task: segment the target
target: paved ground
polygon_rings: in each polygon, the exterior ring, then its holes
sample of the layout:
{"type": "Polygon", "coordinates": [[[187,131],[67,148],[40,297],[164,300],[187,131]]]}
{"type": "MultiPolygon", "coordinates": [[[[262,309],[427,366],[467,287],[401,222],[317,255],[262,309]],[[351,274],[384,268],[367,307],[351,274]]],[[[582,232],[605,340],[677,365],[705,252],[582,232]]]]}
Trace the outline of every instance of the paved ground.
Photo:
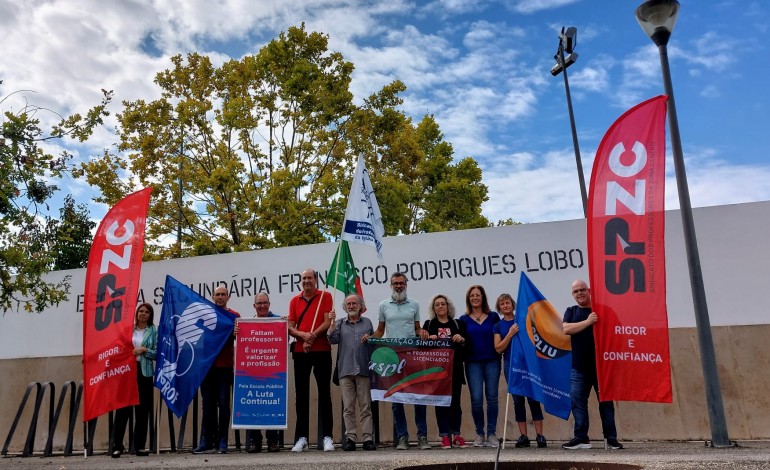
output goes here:
{"type": "MultiPolygon", "coordinates": [[[[146,457],[123,456],[119,459],[113,459],[103,452],[85,459],[81,455],[69,457],[56,456],[46,458],[35,456],[26,458],[6,456],[0,459],[0,468],[73,470],[80,469],[186,469],[209,468],[238,469],[269,469],[274,470],[308,468],[315,470],[389,470],[412,466],[441,464],[431,470],[448,469],[455,470],[493,468],[496,449],[444,449],[396,451],[391,448],[381,448],[374,452],[344,452],[338,449],[334,452],[309,451],[299,454],[289,452],[250,454],[234,451],[224,455],[194,455],[188,452],[168,453],[146,457]]],[[[560,442],[554,442],[546,449],[514,449],[511,442],[500,453],[500,470],[512,469],[619,470],[630,464],[646,469],[770,469],[770,441],[740,441],[737,447],[720,449],[707,447],[701,442],[637,442],[625,443],[626,449],[617,451],[598,449],[566,451],[560,448],[560,442]]],[[[594,442],[596,448],[601,442],[594,442]]]]}

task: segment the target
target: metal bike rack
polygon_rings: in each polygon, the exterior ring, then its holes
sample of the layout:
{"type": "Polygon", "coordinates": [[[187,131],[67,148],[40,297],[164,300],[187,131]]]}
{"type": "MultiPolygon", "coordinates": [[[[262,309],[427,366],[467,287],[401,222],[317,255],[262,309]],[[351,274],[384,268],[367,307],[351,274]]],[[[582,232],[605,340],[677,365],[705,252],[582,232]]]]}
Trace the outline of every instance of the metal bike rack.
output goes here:
{"type": "Polygon", "coordinates": [[[51,431],[54,417],[54,403],[55,387],[53,383],[49,382],[33,382],[28,385],[1,452],[3,456],[7,455],[7,450],[13,437],[26,404],[33,390],[35,391],[35,400],[31,419],[22,453],[23,458],[32,455],[39,413],[46,390],[50,390],[49,395],[49,435],[51,431]]]}

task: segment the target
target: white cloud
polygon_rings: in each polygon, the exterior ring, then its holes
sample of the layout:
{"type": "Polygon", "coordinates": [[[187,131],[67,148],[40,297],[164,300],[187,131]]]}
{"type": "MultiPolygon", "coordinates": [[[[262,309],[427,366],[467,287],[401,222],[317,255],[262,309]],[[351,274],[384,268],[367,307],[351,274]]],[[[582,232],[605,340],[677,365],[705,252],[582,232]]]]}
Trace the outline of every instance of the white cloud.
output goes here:
{"type": "Polygon", "coordinates": [[[575,168],[574,152],[565,149],[540,155],[528,153],[510,155],[511,165],[507,165],[505,156],[498,158],[490,169],[485,168],[484,181],[489,187],[490,200],[484,206],[484,212],[490,220],[495,221],[510,218],[519,222],[536,222],[582,218],[583,214],[579,185],[575,168]]]}
{"type": "Polygon", "coordinates": [[[647,95],[649,90],[654,89],[660,90],[662,88],[660,66],[660,57],[656,46],[650,45],[641,47],[623,59],[622,64],[623,69],[620,87],[616,90],[613,100],[616,106],[626,109],[638,103],[647,95]]]}
{"type": "Polygon", "coordinates": [[[601,64],[596,62],[585,67],[582,67],[578,69],[568,77],[570,82],[570,86],[583,91],[600,92],[604,92],[608,90],[610,85],[609,80],[609,70],[601,64]]]}
{"type": "Polygon", "coordinates": [[[574,3],[580,0],[510,0],[506,2],[511,9],[519,13],[527,14],[534,13],[539,11],[553,9],[574,3]]]}
{"type": "MultiPolygon", "coordinates": [[[[328,33],[331,50],[339,51],[356,66],[351,87],[358,101],[398,78],[408,86],[403,109],[418,120],[425,113],[433,113],[458,157],[469,155],[479,158],[492,199],[483,208],[490,219],[512,218],[526,222],[583,217],[569,136],[541,130],[536,126],[550,126],[558,95],[558,113],[564,112],[562,83],[548,74],[560,24],[534,24],[535,13],[559,9],[577,0],[500,0],[510,14],[492,17],[490,3],[482,0],[435,0],[429,3],[410,0],[263,0],[257,6],[247,0],[165,2],[134,0],[107,3],[94,0],[50,0],[42,2],[0,2],[0,24],[4,32],[4,55],[0,70],[0,97],[21,89],[37,91],[12,97],[3,106],[21,107],[22,98],[65,114],[81,112],[99,102],[102,88],[116,90],[112,113],[120,110],[120,100],[153,99],[160,93],[153,80],[156,73],[170,67],[170,55],[198,51],[219,64],[233,56],[253,53],[280,32],[305,21],[307,30],[328,33]],[[547,47],[533,41],[535,27],[552,28],[547,47]]],[[[580,25],[579,42],[585,50],[569,77],[574,100],[589,109],[589,101],[625,109],[662,90],[658,49],[642,37],[637,43],[646,45],[630,51],[609,47],[604,39],[612,27],[589,14],[580,25]]],[[[692,93],[716,101],[729,97],[726,81],[746,72],[746,56],[759,57],[759,40],[754,37],[766,14],[763,4],[754,1],[746,7],[746,27],[752,34],[726,37],[722,27],[693,38],[683,26],[668,47],[673,66],[685,66],[694,86],[692,93]]],[[[735,159],[717,159],[714,153],[699,151],[697,157],[687,156],[692,197],[694,205],[769,199],[767,166],[736,164],[735,159]]],[[[86,148],[74,149],[82,160],[112,147],[114,114],[105,128],[98,129],[86,148]]],[[[581,110],[581,143],[599,139],[604,130],[586,120],[581,110]]],[[[88,192],[82,181],[68,181],[72,193],[88,192]]],[[[760,93],[750,106],[763,107],[765,94],[760,93]]],[[[629,20],[635,36],[641,34],[629,20]]]]}

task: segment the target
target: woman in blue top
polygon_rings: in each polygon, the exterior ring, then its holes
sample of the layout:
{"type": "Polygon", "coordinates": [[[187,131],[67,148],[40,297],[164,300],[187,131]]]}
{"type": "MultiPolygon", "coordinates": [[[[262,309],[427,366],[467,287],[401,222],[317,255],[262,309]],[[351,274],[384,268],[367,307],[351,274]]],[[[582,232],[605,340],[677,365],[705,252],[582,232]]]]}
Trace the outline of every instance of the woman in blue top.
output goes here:
{"type": "Polygon", "coordinates": [[[477,447],[498,447],[498,440],[496,433],[496,428],[498,412],[498,389],[501,370],[500,356],[495,349],[494,344],[493,327],[500,320],[498,314],[489,308],[487,296],[483,287],[479,285],[472,285],[466,293],[466,314],[459,318],[465,325],[469,344],[465,361],[466,377],[471,396],[472,414],[477,435],[473,445],[477,447]],[[484,400],[485,396],[487,405],[486,416],[486,435],[485,430],[484,400]]]}
{"type": "Polygon", "coordinates": [[[113,432],[113,447],[112,458],[119,458],[124,451],[123,440],[127,422],[132,412],[135,411],[134,440],[135,452],[137,456],[146,456],[150,454],[145,448],[148,426],[148,418],[153,402],[153,376],[154,368],[153,363],[156,356],[157,344],[157,329],[154,325],[154,311],[152,305],[145,303],[141,303],[136,310],[132,340],[134,348],[133,353],[138,363],[137,380],[139,395],[139,404],[117,409],[113,432]]]}
{"type": "MultiPolygon", "coordinates": [[[[511,363],[511,343],[514,336],[520,331],[515,319],[514,311],[516,305],[510,294],[504,293],[499,296],[496,303],[496,308],[504,317],[494,326],[494,343],[496,351],[503,354],[503,373],[507,384],[511,363]]],[[[525,397],[513,393],[514,412],[516,421],[521,434],[514,447],[530,447],[530,441],[527,435],[525,397]]],[[[547,442],[543,434],[543,415],[541,405],[537,400],[527,397],[536,432],[536,441],[539,448],[547,447],[547,442]]]]}

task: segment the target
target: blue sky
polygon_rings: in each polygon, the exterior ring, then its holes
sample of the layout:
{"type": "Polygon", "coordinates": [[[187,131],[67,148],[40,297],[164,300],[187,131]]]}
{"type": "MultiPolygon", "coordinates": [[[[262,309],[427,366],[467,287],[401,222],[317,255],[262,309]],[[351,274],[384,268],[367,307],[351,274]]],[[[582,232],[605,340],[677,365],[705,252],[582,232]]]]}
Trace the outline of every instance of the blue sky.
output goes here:
{"type": "MultiPolygon", "coordinates": [[[[0,27],[5,40],[0,65],[0,97],[18,90],[34,90],[15,95],[3,105],[18,108],[20,98],[65,113],[82,110],[99,101],[101,88],[115,90],[114,112],[120,112],[120,101],[158,97],[153,75],[169,66],[171,55],[193,51],[209,55],[217,64],[255,52],[282,31],[305,22],[307,29],[329,34],[331,47],[356,65],[352,89],[359,100],[396,78],[406,83],[403,110],[417,121],[426,113],[434,114],[458,158],[472,156],[479,161],[491,193],[483,211],[492,221],[508,218],[529,223],[579,218],[582,214],[563,80],[550,75],[561,26],[576,26],[578,61],[568,70],[583,164],[588,182],[594,154],[605,131],[620,114],[635,104],[663,92],[657,49],[634,20],[637,2],[598,0],[494,0],[381,1],[347,0],[174,1],[64,0],[25,2],[0,0],[0,27]]],[[[684,2],[668,49],[693,206],[704,206],[770,199],[770,160],[762,141],[770,130],[767,43],[770,8],[765,2],[728,1],[684,2]]],[[[113,146],[116,140],[109,126],[99,131],[87,146],[75,148],[77,158],[87,159],[113,146]]],[[[59,184],[64,193],[73,193],[79,202],[88,202],[92,191],[81,181],[66,179],[59,184]]],[[[668,146],[666,209],[679,207],[668,146]]],[[[90,202],[91,215],[99,220],[107,208],[90,202]]]]}

